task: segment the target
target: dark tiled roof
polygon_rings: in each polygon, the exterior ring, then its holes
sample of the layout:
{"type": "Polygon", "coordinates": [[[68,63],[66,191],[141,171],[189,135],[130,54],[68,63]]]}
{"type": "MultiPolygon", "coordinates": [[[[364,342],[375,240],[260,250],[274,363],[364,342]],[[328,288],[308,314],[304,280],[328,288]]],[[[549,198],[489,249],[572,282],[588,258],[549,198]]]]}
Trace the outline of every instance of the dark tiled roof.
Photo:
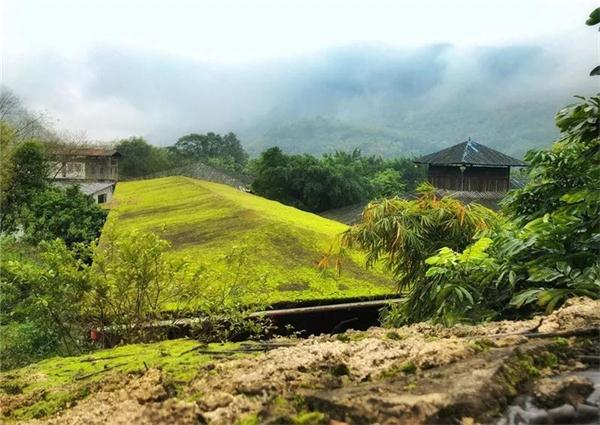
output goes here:
{"type": "Polygon", "coordinates": [[[458,165],[463,164],[467,165],[494,166],[526,166],[527,164],[522,161],[480,144],[469,139],[469,140],[450,147],[437,152],[426,155],[416,159],[414,163],[445,165],[458,165]]]}
{"type": "Polygon", "coordinates": [[[114,149],[96,148],[59,148],[50,152],[53,155],[61,156],[98,157],[104,157],[121,156],[121,154],[114,149]]]}

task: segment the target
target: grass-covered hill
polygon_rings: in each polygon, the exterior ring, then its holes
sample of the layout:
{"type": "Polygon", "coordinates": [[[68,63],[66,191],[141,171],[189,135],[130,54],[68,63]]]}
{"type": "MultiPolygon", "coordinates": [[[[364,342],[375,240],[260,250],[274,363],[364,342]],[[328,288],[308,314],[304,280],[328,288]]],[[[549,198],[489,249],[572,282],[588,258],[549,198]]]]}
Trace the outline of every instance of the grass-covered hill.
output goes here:
{"type": "Polygon", "coordinates": [[[187,259],[208,269],[204,279],[208,279],[207,284],[230,286],[251,285],[252,290],[242,295],[248,303],[259,299],[269,304],[277,302],[379,295],[392,292],[392,284],[388,277],[379,271],[365,270],[361,255],[353,254],[351,261],[346,261],[341,277],[332,272],[323,273],[316,266],[335,238],[348,227],[343,224],[219,184],[183,177],[168,177],[156,179],[118,183],[109,222],[118,232],[129,230],[152,231],[170,242],[172,255],[187,259]]]}

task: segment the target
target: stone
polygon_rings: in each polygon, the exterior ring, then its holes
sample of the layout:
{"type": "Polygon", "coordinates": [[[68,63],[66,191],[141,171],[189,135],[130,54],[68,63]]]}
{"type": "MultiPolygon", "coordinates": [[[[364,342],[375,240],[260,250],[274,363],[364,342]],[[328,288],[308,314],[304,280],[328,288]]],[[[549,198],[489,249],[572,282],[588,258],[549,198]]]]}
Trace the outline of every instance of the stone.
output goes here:
{"type": "Polygon", "coordinates": [[[574,422],[576,418],[576,412],[574,406],[567,404],[561,406],[553,409],[548,410],[548,414],[552,422],[556,424],[566,424],[574,422]]]}
{"type": "Polygon", "coordinates": [[[585,404],[581,404],[577,406],[577,419],[580,421],[589,421],[598,418],[600,415],[600,408],[596,406],[593,406],[585,404]]]}
{"type": "Polygon", "coordinates": [[[594,388],[592,382],[587,378],[575,376],[570,376],[558,379],[545,378],[536,383],[533,393],[536,405],[550,407],[566,403],[575,405],[583,402],[592,392],[594,388]]]}

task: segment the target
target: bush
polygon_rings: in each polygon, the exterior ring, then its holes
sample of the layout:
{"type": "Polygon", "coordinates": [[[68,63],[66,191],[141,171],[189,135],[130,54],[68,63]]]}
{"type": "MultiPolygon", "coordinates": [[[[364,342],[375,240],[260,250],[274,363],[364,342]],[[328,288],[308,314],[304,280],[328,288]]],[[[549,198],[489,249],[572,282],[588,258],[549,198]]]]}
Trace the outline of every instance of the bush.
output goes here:
{"type": "Polygon", "coordinates": [[[398,280],[399,290],[409,290],[416,287],[424,276],[427,267],[424,261],[445,246],[457,251],[467,247],[477,236],[498,228],[501,223],[500,218],[492,211],[478,204],[465,205],[458,200],[448,197],[438,197],[430,185],[423,185],[418,189],[419,197],[415,200],[396,198],[386,199],[370,203],[363,212],[362,222],[352,227],[343,234],[341,244],[343,248],[359,248],[367,253],[367,266],[371,267],[382,261],[398,280]]]}
{"type": "MultiPolygon", "coordinates": [[[[50,242],[41,242],[35,259],[3,255],[0,268],[1,310],[1,324],[15,336],[15,341],[2,348],[10,353],[23,347],[31,346],[31,356],[25,358],[34,358],[42,354],[52,352],[63,354],[71,354],[82,351],[87,346],[86,325],[82,320],[85,296],[89,289],[88,272],[89,266],[81,259],[90,255],[87,247],[80,245],[74,246],[71,251],[61,239],[50,242]]],[[[2,245],[6,247],[6,242],[2,240],[2,245]]]]}
{"type": "Polygon", "coordinates": [[[82,193],[77,186],[72,186],[65,189],[54,187],[48,187],[33,194],[29,203],[21,208],[21,222],[23,227],[25,239],[33,243],[60,238],[69,246],[79,243],[89,243],[98,238],[107,216],[107,212],[90,197],[82,193]]]}
{"type": "MultiPolygon", "coordinates": [[[[207,278],[206,282],[219,282],[215,284],[203,285],[202,289],[204,296],[197,309],[201,319],[194,327],[193,335],[202,342],[221,342],[238,339],[245,339],[263,336],[270,331],[271,322],[265,318],[251,318],[250,314],[254,311],[264,308],[266,297],[263,290],[263,285],[266,280],[266,275],[261,276],[258,280],[253,280],[252,274],[248,273],[248,258],[245,247],[236,247],[221,259],[228,265],[229,273],[221,280],[207,278]],[[250,293],[254,301],[253,306],[240,301],[247,298],[250,293]]],[[[205,270],[208,275],[210,270],[205,270]]]]}
{"type": "Polygon", "coordinates": [[[187,311],[191,301],[200,289],[200,281],[203,269],[193,269],[188,261],[169,258],[167,254],[169,243],[152,233],[144,233],[135,231],[120,234],[110,225],[103,233],[102,242],[95,251],[92,269],[92,290],[88,295],[87,312],[94,328],[111,327],[110,334],[125,342],[144,341],[152,338],[152,327],[146,326],[149,321],[161,319],[164,312],[168,310],[176,317],[187,311]]]}
{"type": "Polygon", "coordinates": [[[60,352],[60,338],[54,333],[40,326],[40,324],[32,321],[25,321],[23,322],[11,322],[6,325],[0,325],[0,370],[5,370],[20,367],[60,352]]]}

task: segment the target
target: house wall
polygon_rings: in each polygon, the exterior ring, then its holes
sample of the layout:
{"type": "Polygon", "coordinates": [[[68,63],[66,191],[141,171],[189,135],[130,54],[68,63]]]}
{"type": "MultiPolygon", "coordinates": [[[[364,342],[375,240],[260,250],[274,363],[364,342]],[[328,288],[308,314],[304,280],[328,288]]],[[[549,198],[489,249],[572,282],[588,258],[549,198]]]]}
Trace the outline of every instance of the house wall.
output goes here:
{"type": "Polygon", "coordinates": [[[114,186],[113,186],[94,193],[91,195],[97,203],[104,203],[110,202],[112,198],[114,190],[114,186]],[[102,197],[104,197],[104,201],[102,202],[102,197]]]}
{"type": "Polygon", "coordinates": [[[510,182],[510,167],[467,167],[462,174],[458,166],[443,166],[429,165],[428,172],[428,181],[436,188],[461,191],[500,192],[504,192],[508,191],[510,182]]]}
{"type": "Polygon", "coordinates": [[[53,169],[57,171],[55,173],[57,179],[70,179],[93,180],[118,180],[118,157],[74,157],[53,163],[53,169]]]}
{"type": "Polygon", "coordinates": [[[117,180],[118,174],[118,159],[115,157],[96,157],[92,158],[87,158],[86,161],[85,171],[86,179],[91,180],[117,180]]]}

